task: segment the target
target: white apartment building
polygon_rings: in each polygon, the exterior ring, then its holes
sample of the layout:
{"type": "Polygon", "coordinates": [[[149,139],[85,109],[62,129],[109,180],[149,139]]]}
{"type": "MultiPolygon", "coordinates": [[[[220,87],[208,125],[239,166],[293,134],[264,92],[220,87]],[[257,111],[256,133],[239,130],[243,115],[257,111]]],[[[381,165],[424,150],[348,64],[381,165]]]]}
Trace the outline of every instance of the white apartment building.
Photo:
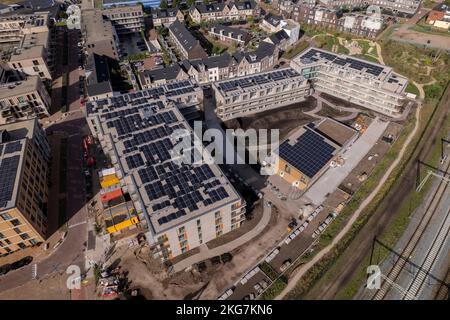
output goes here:
{"type": "Polygon", "coordinates": [[[260,112],[304,101],[310,92],[310,86],[307,79],[291,68],[287,68],[274,71],[264,72],[252,75],[214,83],[213,88],[215,93],[216,103],[216,113],[223,121],[239,117],[243,117],[260,112]]]}
{"type": "Polygon", "coordinates": [[[174,160],[177,155],[173,153],[176,146],[183,146],[198,154],[202,152],[191,144],[184,144],[183,137],[191,136],[192,130],[179,110],[182,106],[198,105],[203,100],[203,91],[198,85],[190,80],[182,80],[161,86],[88,103],[86,107],[88,123],[93,135],[98,137],[103,149],[110,157],[123,192],[129,194],[140,221],[138,228],[144,230],[154,256],[165,260],[173,258],[220,236],[240,227],[245,218],[245,203],[217,166],[208,164],[191,165],[186,163],[182,164],[174,160]]]}
{"type": "Polygon", "coordinates": [[[375,5],[380,7],[380,8],[389,10],[395,13],[397,12],[404,13],[410,16],[415,14],[422,0],[321,0],[320,2],[324,4],[329,7],[336,8],[348,7],[349,8],[354,7],[358,7],[370,5],[375,5]]]}
{"type": "Polygon", "coordinates": [[[0,124],[12,123],[21,120],[25,120],[38,117],[48,116],[51,103],[51,99],[39,77],[35,76],[30,76],[25,80],[17,82],[7,83],[0,85],[0,124]]]}
{"type": "Polygon", "coordinates": [[[406,98],[405,91],[408,81],[408,79],[394,72],[391,67],[373,63],[363,60],[340,54],[336,54],[323,50],[315,48],[310,48],[305,51],[294,58],[291,62],[291,66],[304,77],[311,80],[313,88],[317,91],[326,93],[336,97],[356,104],[379,113],[393,117],[398,117],[402,112],[402,107],[406,98]]]}

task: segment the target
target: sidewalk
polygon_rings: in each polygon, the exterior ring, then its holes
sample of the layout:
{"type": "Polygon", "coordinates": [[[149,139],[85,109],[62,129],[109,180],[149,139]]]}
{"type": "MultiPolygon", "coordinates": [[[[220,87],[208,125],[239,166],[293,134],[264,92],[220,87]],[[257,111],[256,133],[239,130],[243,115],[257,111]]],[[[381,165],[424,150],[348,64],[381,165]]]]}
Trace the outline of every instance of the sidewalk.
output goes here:
{"type": "Polygon", "coordinates": [[[193,265],[194,264],[210,258],[216,256],[229,252],[248,242],[261,233],[264,228],[268,225],[271,215],[271,207],[266,207],[266,203],[264,200],[263,214],[262,218],[254,228],[240,237],[230,242],[218,247],[211,249],[208,248],[206,244],[200,247],[200,252],[181,261],[172,266],[175,273],[183,270],[193,265]]]}

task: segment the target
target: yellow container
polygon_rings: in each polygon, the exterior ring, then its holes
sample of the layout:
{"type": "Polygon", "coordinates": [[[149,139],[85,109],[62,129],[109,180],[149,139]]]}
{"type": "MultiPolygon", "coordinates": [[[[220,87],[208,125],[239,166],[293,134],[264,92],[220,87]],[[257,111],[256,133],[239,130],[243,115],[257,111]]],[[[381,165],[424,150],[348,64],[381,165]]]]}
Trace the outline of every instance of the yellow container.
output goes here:
{"type": "Polygon", "coordinates": [[[116,175],[115,174],[111,174],[111,175],[104,176],[100,178],[100,184],[102,188],[106,188],[119,183],[120,182],[116,175]]]}
{"type": "Polygon", "coordinates": [[[121,230],[122,229],[134,224],[138,224],[139,222],[139,221],[138,217],[133,217],[130,219],[126,220],[122,222],[112,226],[106,229],[108,233],[113,233],[121,230]]]}

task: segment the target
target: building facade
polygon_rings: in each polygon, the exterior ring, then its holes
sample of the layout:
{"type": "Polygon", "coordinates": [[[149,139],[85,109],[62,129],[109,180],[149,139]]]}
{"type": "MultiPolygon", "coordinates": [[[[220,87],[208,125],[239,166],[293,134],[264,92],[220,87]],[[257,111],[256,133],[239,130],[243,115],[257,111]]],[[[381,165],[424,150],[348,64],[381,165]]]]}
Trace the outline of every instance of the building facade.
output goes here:
{"type": "Polygon", "coordinates": [[[8,65],[10,69],[14,70],[19,74],[38,76],[43,80],[51,80],[52,78],[49,63],[50,58],[48,53],[49,37],[49,30],[48,26],[49,16],[48,12],[25,15],[16,15],[0,18],[0,46],[3,50],[2,54],[2,58],[8,65]]]}
{"type": "Polygon", "coordinates": [[[12,123],[0,126],[0,179],[2,183],[0,187],[0,255],[8,254],[21,249],[41,243],[46,239],[47,227],[47,209],[49,170],[50,148],[43,130],[36,119],[12,123]]]}
{"type": "Polygon", "coordinates": [[[184,59],[206,58],[208,55],[201,46],[198,40],[194,38],[187,28],[182,23],[177,20],[169,26],[169,38],[172,43],[176,46],[176,48],[184,59]]]}
{"type": "Polygon", "coordinates": [[[224,121],[239,117],[243,117],[260,112],[304,101],[309,94],[310,90],[310,86],[307,80],[293,69],[288,68],[274,71],[265,72],[214,83],[213,88],[215,93],[216,103],[216,114],[224,121]]]}
{"type": "Polygon", "coordinates": [[[11,123],[20,120],[30,119],[35,117],[39,118],[50,115],[49,114],[51,99],[42,82],[38,76],[31,76],[22,81],[10,83],[6,83],[0,86],[0,124],[11,123]]]}
{"type": "Polygon", "coordinates": [[[110,7],[103,10],[103,15],[107,17],[108,20],[112,22],[112,26],[113,25],[118,36],[125,36],[131,33],[137,33],[144,29],[144,14],[141,5],[133,5],[135,6],[130,6],[110,7]]]}
{"type": "MultiPolygon", "coordinates": [[[[154,256],[166,260],[171,259],[235,229],[239,228],[245,219],[245,203],[216,165],[203,164],[194,166],[186,162],[180,164],[176,159],[176,146],[191,147],[190,143],[185,144],[183,138],[190,137],[193,132],[179,110],[182,106],[200,104],[203,98],[203,92],[200,87],[190,80],[182,81],[111,98],[87,104],[87,119],[93,135],[98,138],[105,153],[109,154],[123,192],[129,194],[139,220],[136,227],[144,230],[154,256]],[[139,126],[130,124],[139,122],[139,126]]],[[[199,155],[197,147],[193,146],[192,151],[199,155]]]]}
{"type": "Polygon", "coordinates": [[[233,28],[223,25],[217,24],[210,27],[208,31],[208,34],[222,41],[231,43],[235,43],[239,45],[243,45],[247,43],[250,39],[250,34],[243,30],[237,28],[233,28]]]}
{"type": "Polygon", "coordinates": [[[317,91],[326,93],[336,97],[356,104],[379,113],[393,117],[397,117],[401,115],[403,106],[406,98],[405,91],[408,81],[408,79],[396,73],[389,67],[344,55],[335,54],[327,51],[315,48],[310,48],[305,51],[294,58],[291,62],[291,67],[312,82],[313,88],[317,91]]]}
{"type": "Polygon", "coordinates": [[[168,8],[164,9],[158,8],[152,8],[151,10],[151,14],[152,22],[154,27],[164,26],[167,27],[177,20],[181,21],[182,23],[184,20],[184,15],[181,10],[177,7],[178,8],[168,8]]]}
{"type": "Polygon", "coordinates": [[[189,11],[189,15],[195,23],[199,23],[202,21],[231,20],[244,20],[248,17],[258,16],[258,8],[255,1],[249,0],[250,1],[232,2],[226,3],[196,4],[191,7],[189,11]]]}
{"type": "Polygon", "coordinates": [[[278,60],[279,50],[277,46],[265,42],[261,42],[255,51],[248,52],[238,51],[232,55],[226,53],[201,59],[193,59],[180,61],[178,65],[174,65],[154,70],[146,70],[140,73],[140,81],[142,88],[149,88],[179,80],[190,78],[194,79],[197,83],[204,84],[225,80],[231,78],[253,74],[267,70],[273,67],[278,60]]]}

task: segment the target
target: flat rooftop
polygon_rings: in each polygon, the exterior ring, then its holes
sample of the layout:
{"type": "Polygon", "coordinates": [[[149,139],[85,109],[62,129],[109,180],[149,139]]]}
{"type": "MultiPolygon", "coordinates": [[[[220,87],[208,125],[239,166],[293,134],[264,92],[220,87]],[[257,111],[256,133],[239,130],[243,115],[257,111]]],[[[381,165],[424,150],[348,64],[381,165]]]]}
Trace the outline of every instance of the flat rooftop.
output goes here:
{"type": "Polygon", "coordinates": [[[330,161],[340,148],[339,146],[319,133],[314,130],[311,126],[307,125],[298,130],[282,143],[274,152],[281,158],[305,175],[311,179],[330,161]]]}
{"type": "Polygon", "coordinates": [[[10,97],[17,96],[29,93],[37,89],[39,78],[36,76],[30,76],[25,80],[15,82],[7,83],[0,85],[0,99],[2,99],[10,97]]]}
{"type": "Polygon", "coordinates": [[[272,87],[278,84],[293,82],[303,81],[305,79],[292,68],[286,68],[278,70],[259,73],[252,75],[235,78],[231,80],[227,80],[214,83],[214,86],[221,92],[223,96],[229,96],[238,95],[242,93],[272,87]]]}
{"type": "Polygon", "coordinates": [[[353,73],[358,73],[366,78],[375,79],[381,81],[381,87],[393,92],[402,92],[407,85],[408,79],[394,72],[392,68],[384,65],[379,64],[342,54],[337,54],[321,49],[311,47],[292,59],[293,62],[299,65],[305,67],[319,63],[333,66],[333,67],[353,73]]]}
{"type": "Polygon", "coordinates": [[[359,133],[355,129],[337,121],[329,118],[326,118],[320,122],[314,127],[315,131],[316,131],[339,145],[341,147],[345,145],[349,141],[355,137],[359,133]]]}
{"type": "MultiPolygon", "coordinates": [[[[100,121],[102,134],[112,140],[114,156],[118,159],[123,175],[123,179],[129,188],[135,189],[139,194],[148,215],[151,226],[157,234],[172,227],[200,216],[208,212],[217,210],[226,205],[237,201],[241,198],[217,166],[204,163],[200,164],[186,164],[172,159],[174,147],[180,143],[183,135],[193,135],[192,130],[174,103],[180,95],[192,94],[201,89],[189,79],[158,87],[87,103],[87,117],[96,117],[100,121]],[[176,136],[174,132],[182,134],[176,136]]],[[[198,154],[200,150],[192,149],[198,154]]]]}

